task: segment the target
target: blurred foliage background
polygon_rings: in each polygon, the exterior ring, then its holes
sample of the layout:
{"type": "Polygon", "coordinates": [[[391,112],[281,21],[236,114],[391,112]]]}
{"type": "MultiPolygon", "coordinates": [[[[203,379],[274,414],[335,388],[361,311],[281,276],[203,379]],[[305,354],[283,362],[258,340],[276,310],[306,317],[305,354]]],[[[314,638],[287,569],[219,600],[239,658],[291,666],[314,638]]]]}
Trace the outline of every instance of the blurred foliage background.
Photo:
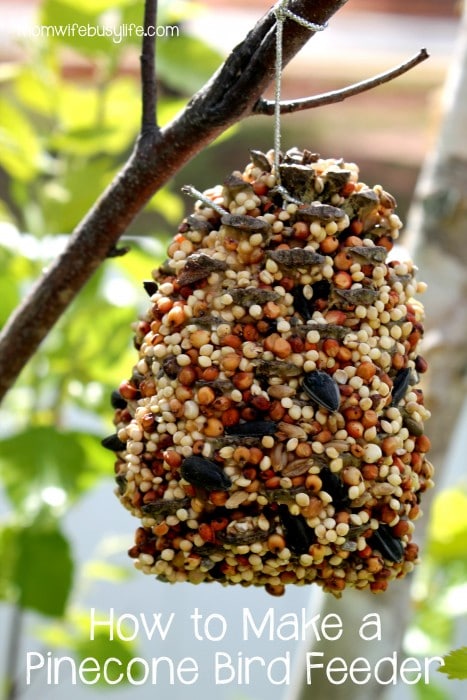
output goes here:
{"type": "MultiPolygon", "coordinates": [[[[84,613],[69,596],[80,577],[121,583],[131,571],[103,559],[89,564],[84,572],[74,567],[74,550],[63,528],[63,516],[113,471],[111,457],[100,445],[100,439],[111,431],[110,392],[130,371],[134,358],[130,328],[145,300],[141,283],[164,257],[167,242],[184,214],[185,204],[179,193],[179,185],[191,180],[202,190],[244,163],[234,161],[240,147],[246,155],[249,146],[268,148],[272,136],[261,120],[243,126],[234,136],[203,153],[204,167],[198,157],[171,187],[159,193],[132,226],[123,242],[131,247],[129,254],[108,260],[71,306],[4,401],[0,411],[0,476],[4,499],[0,530],[0,600],[12,623],[4,632],[7,657],[2,661],[5,699],[18,697],[14,681],[22,615],[29,610],[39,614],[44,623],[38,633],[44,643],[68,648],[80,659],[91,654],[84,613]]],[[[140,38],[134,35],[117,42],[110,37],[50,36],[18,38],[21,59],[0,63],[0,320],[2,324],[50,260],[64,247],[68,235],[129,156],[140,125],[140,89],[137,69],[140,38]]],[[[465,612],[467,596],[467,490],[457,485],[437,494],[427,549],[414,591],[414,621],[407,640],[409,653],[446,653],[453,644],[457,619],[465,612]]],[[[217,51],[185,30],[185,22],[201,10],[195,2],[159,2],[158,25],[180,29],[158,39],[159,123],[166,123],[213,72],[222,60],[217,51]]],[[[37,25],[141,25],[143,4],[126,0],[81,0],[78,7],[70,0],[42,0],[37,25]]],[[[288,139],[302,143],[320,139],[323,126],[317,118],[312,126],[303,116],[289,127],[288,139]]],[[[92,656],[109,657],[108,643],[103,637],[101,646],[92,645],[92,656]]],[[[417,697],[436,698],[434,689],[421,686],[413,690],[417,697]]],[[[131,644],[121,645],[121,659],[131,656],[131,644]]],[[[413,168],[407,182],[412,186],[416,172],[413,168]]]]}

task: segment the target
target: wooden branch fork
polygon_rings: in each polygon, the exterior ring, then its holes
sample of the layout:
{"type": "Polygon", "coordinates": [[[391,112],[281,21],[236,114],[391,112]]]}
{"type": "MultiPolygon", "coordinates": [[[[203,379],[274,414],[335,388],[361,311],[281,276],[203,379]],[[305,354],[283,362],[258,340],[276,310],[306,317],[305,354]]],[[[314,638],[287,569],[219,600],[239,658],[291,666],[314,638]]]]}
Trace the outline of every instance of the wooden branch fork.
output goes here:
{"type": "MultiPolygon", "coordinates": [[[[73,232],[65,249],[48,268],[10,318],[0,334],[0,401],[54,325],[98,267],[107,258],[120,252],[116,247],[118,240],[151,197],[191,159],[231,125],[251,115],[272,113],[275,105],[262,99],[262,94],[274,78],[276,17],[278,4],[262,17],[203,88],[194,95],[186,107],[163,129],[157,125],[155,42],[148,34],[143,40],[141,60],[142,100],[142,117],[141,130],[128,161],[73,232]]],[[[335,102],[380,84],[408,70],[428,56],[423,49],[414,59],[386,74],[343,90],[282,105],[282,112],[290,112],[335,102]]],[[[290,0],[288,10],[297,16],[317,25],[324,25],[348,0],[290,0]]],[[[288,18],[283,25],[282,57],[284,66],[293,58],[315,32],[288,18]]],[[[145,0],[144,26],[156,26],[157,0],[145,0]]]]}

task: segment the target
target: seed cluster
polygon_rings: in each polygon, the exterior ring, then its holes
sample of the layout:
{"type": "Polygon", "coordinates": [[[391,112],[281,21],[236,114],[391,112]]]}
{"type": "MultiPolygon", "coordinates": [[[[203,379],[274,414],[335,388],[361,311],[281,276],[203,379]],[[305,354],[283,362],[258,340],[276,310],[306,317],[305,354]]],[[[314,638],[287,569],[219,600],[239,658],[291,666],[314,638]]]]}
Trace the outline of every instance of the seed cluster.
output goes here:
{"type": "Polygon", "coordinates": [[[169,582],[219,582],[223,584],[262,585],[273,595],[283,594],[285,585],[316,583],[338,596],[346,586],[384,592],[389,581],[409,573],[418,559],[418,547],[411,541],[422,492],[433,485],[424,422],[429,416],[417,383],[427,364],[416,350],[423,333],[423,307],[413,296],[424,287],[415,281],[413,263],[387,259],[401,228],[394,199],[378,185],[372,188],[359,181],[358,166],[294,149],[283,155],[280,168],[281,183],[290,196],[277,188],[272,153],[251,152],[251,161],[242,172],[235,172],[221,185],[205,191],[169,246],[167,260],[144,285],[152,305],[135,327],[135,342],[139,355],[131,377],[112,395],[117,433],[102,442],[118,456],[115,467],[120,502],[141,520],[130,555],[140,570],[169,582]]]}

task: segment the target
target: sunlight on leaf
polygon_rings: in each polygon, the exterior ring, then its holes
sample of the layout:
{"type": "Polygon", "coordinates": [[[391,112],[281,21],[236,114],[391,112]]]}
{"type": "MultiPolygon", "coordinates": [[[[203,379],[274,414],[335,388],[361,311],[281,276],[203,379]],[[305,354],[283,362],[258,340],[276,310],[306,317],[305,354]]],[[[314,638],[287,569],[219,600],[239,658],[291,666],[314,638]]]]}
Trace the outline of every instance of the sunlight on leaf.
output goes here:
{"type": "Polygon", "coordinates": [[[23,112],[18,109],[5,98],[0,98],[0,164],[12,177],[21,180],[29,180],[35,176],[39,168],[39,158],[41,150],[38,136],[32,124],[23,112]]]}
{"type": "Polygon", "coordinates": [[[441,561],[459,558],[465,558],[467,554],[467,494],[462,489],[450,488],[440,492],[434,501],[429,533],[430,537],[429,552],[437,559],[441,561]]]}
{"type": "Polygon", "coordinates": [[[168,223],[174,226],[179,224],[182,218],[184,211],[183,201],[181,196],[177,195],[166,187],[164,187],[151,199],[148,205],[149,210],[157,212],[166,219],[168,223]]]}
{"type": "Polygon", "coordinates": [[[98,440],[89,435],[66,431],[60,432],[54,427],[30,427],[26,430],[0,441],[0,474],[4,482],[6,493],[14,506],[24,512],[31,513],[39,512],[45,505],[50,503],[42,498],[42,494],[51,488],[59,489],[66,493],[67,502],[74,501],[101,473],[99,467],[102,463],[103,451],[98,440]]]}

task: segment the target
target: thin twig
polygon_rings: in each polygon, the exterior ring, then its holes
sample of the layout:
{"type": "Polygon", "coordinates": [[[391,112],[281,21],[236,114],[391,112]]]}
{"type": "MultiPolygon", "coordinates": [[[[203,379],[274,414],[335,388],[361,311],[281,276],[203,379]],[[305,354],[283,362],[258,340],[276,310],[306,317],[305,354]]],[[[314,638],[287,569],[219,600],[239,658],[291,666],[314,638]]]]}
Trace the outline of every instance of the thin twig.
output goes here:
{"type": "MultiPolygon", "coordinates": [[[[332,91],[318,95],[294,100],[284,101],[280,103],[280,113],[284,114],[297,112],[335,103],[340,102],[348,98],[372,89],[393,80],[407,72],[420,63],[427,59],[429,55],[426,49],[421,49],[414,57],[400,65],[386,72],[339,90],[332,91]]],[[[253,110],[255,114],[270,115],[274,115],[275,105],[275,101],[271,100],[259,99],[253,110]]]]}
{"type": "Polygon", "coordinates": [[[156,78],[155,55],[155,30],[157,19],[157,10],[158,0],[145,0],[144,23],[144,34],[142,42],[142,52],[140,57],[141,69],[142,97],[142,121],[141,130],[142,134],[152,131],[156,128],[156,115],[157,99],[156,78]]]}

